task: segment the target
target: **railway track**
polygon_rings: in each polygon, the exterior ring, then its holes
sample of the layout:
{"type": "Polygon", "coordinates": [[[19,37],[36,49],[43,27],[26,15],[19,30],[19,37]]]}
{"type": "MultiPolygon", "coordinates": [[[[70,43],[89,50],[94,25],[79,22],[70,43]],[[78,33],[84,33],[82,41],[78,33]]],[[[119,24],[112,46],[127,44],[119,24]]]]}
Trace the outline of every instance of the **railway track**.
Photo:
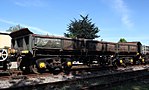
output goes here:
{"type": "MultiPolygon", "coordinates": [[[[33,73],[28,74],[24,74],[20,71],[16,70],[10,70],[12,71],[7,71],[0,73],[0,80],[18,79],[27,78],[36,78],[46,76],[51,76],[56,75],[54,76],[59,75],[64,75],[62,76],[67,75],[63,72],[62,72],[58,74],[55,74],[57,75],[48,72],[48,71],[44,73],[40,74],[31,74],[33,73]]],[[[98,71],[102,72],[103,71],[104,73],[105,70],[109,70],[107,71],[112,70],[115,68],[111,66],[110,67],[106,66],[108,67],[91,67],[91,68],[85,65],[84,66],[82,65],[79,66],[76,66],[72,67],[71,71],[69,72],[72,74],[76,76],[78,76],[84,73],[90,72],[91,73],[95,73],[97,71],[98,73],[98,71]]]]}
{"type": "MultiPolygon", "coordinates": [[[[57,75],[48,72],[48,71],[44,73],[38,74],[34,74],[32,73],[28,74],[24,74],[20,71],[16,70],[10,70],[12,71],[7,71],[0,73],[0,80],[8,80],[15,79],[30,78],[34,78],[50,76],[63,75],[63,76],[66,75],[64,72],[62,72],[58,74],[55,74],[57,75]]],[[[90,68],[86,66],[81,66],[77,67],[75,66],[71,69],[70,73],[72,73],[76,75],[82,74],[82,73],[86,72],[101,71],[110,69],[110,67],[106,67],[102,68],[98,67],[94,67],[90,68]]]]}
{"type": "MultiPolygon", "coordinates": [[[[67,75],[52,75],[47,73],[40,75],[31,74],[26,76],[28,78],[24,78],[20,79],[17,81],[14,79],[13,79],[8,82],[12,84],[8,87],[0,88],[3,89],[17,89],[22,90],[20,89],[24,88],[24,90],[37,89],[73,89],[88,89],[95,88],[93,89],[101,88],[105,88],[109,87],[113,85],[118,85],[116,84],[124,82],[128,80],[132,80],[137,78],[141,78],[149,75],[148,68],[149,67],[145,67],[139,70],[135,68],[135,69],[128,68],[124,70],[124,68],[120,68],[116,70],[108,70],[100,71],[90,72],[86,72],[82,74],[66,76],[67,75]]],[[[140,68],[139,66],[138,68],[140,68]]]]}
{"type": "Polygon", "coordinates": [[[101,82],[103,83],[93,84],[89,86],[87,86],[80,88],[86,90],[87,89],[91,89],[96,90],[97,89],[104,90],[102,89],[106,90],[104,89],[109,90],[111,90],[109,89],[115,86],[122,85],[123,83],[127,83],[129,81],[136,81],[137,79],[144,78],[149,78],[149,74],[148,70],[141,70],[132,72],[127,72],[115,74],[113,75],[115,76],[111,75],[112,76],[106,75],[108,76],[102,78],[105,78],[104,81],[101,82]]]}

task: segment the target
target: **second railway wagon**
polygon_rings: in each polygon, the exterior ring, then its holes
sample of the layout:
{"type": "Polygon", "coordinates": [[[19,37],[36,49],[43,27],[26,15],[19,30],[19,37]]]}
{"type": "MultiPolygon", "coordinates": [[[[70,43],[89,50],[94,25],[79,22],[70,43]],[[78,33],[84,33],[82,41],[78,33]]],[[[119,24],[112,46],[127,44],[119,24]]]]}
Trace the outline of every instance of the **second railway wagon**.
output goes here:
{"type": "MultiPolygon", "coordinates": [[[[88,53],[88,56],[92,55],[92,60],[97,60],[97,61],[100,65],[111,64],[115,64],[115,63],[120,65],[123,64],[123,65],[126,64],[135,64],[138,60],[137,56],[141,56],[142,51],[141,52],[142,44],[139,42],[131,42],[119,43],[109,42],[101,41],[91,40],[87,40],[86,43],[86,53],[88,53]]],[[[145,60],[141,57],[141,58],[139,62],[143,63],[142,60],[144,61],[145,60]]],[[[88,61],[90,61],[89,59],[88,61]]]]}

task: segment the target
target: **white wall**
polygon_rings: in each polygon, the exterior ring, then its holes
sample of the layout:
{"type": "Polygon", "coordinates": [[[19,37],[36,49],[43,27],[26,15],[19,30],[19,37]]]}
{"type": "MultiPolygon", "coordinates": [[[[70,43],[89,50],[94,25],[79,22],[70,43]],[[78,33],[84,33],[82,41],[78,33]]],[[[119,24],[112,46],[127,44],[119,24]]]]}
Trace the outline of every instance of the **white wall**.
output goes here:
{"type": "Polygon", "coordinates": [[[11,37],[8,35],[4,35],[0,34],[0,48],[4,48],[6,46],[7,47],[11,47],[11,37]]]}

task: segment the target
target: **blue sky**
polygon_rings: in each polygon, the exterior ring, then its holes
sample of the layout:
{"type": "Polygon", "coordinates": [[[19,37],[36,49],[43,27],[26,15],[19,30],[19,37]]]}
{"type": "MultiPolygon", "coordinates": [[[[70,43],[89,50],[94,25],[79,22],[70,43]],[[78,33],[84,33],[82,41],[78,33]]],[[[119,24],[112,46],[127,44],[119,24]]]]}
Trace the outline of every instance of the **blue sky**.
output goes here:
{"type": "Polygon", "coordinates": [[[74,20],[74,18],[79,19],[80,19],[80,14],[85,15],[89,14],[89,18],[92,18],[92,22],[96,24],[96,25],[100,30],[101,31],[97,34],[102,36],[98,38],[99,40],[103,39],[104,41],[117,42],[120,38],[124,38],[128,41],[140,41],[144,44],[149,45],[149,10],[149,0],[1,0],[0,7],[0,31],[2,32],[6,30],[11,26],[13,26],[19,24],[24,27],[27,27],[35,33],[41,34],[62,35],[66,32],[67,26],[70,22],[70,20],[74,20]]]}

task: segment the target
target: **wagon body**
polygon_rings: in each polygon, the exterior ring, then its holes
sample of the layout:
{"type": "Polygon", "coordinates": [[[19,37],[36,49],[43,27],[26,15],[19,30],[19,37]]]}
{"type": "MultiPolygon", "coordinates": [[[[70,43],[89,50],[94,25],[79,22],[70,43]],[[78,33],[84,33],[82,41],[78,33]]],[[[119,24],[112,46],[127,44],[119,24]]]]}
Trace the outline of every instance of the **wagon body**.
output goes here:
{"type": "Polygon", "coordinates": [[[141,53],[141,49],[142,45],[140,42],[128,42],[124,43],[118,43],[118,53],[123,54],[127,54],[125,55],[130,54],[134,54],[141,53]]]}
{"type": "Polygon", "coordinates": [[[87,51],[91,52],[95,52],[99,55],[100,54],[104,55],[103,54],[107,55],[108,54],[114,54],[116,51],[116,46],[117,44],[113,42],[109,42],[101,41],[89,40],[91,41],[86,41],[86,47],[87,51]]]}

